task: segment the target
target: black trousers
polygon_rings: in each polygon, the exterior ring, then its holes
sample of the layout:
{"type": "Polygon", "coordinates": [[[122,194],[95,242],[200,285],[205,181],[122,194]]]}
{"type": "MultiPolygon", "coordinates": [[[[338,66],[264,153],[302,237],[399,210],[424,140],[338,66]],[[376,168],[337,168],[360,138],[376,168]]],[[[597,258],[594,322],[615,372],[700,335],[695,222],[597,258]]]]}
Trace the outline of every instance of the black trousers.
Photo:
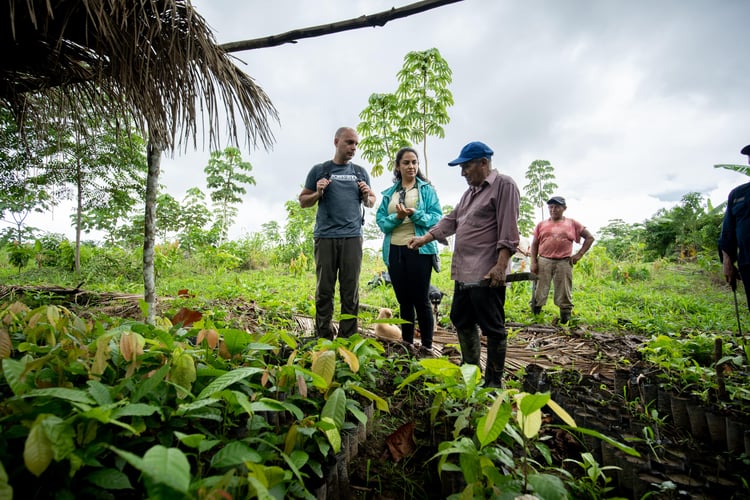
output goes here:
{"type": "Polygon", "coordinates": [[[483,335],[489,337],[506,338],[504,306],[506,287],[486,287],[461,288],[457,283],[454,292],[450,316],[451,321],[457,330],[469,330],[478,325],[483,335]]]}
{"type": "Polygon", "coordinates": [[[391,245],[389,252],[389,272],[393,288],[399,304],[401,319],[411,322],[401,324],[402,338],[405,342],[413,343],[414,333],[415,315],[419,326],[422,345],[428,348],[432,347],[434,328],[434,320],[432,307],[429,297],[429,288],[432,269],[432,255],[421,254],[416,250],[412,250],[404,246],[391,245]]]}
{"type": "Polygon", "coordinates": [[[316,238],[314,244],[314,251],[316,266],[316,314],[315,323],[316,333],[319,337],[330,338],[334,336],[332,323],[334,306],[334,296],[337,279],[339,283],[341,314],[352,316],[347,319],[342,319],[339,323],[339,337],[349,337],[357,332],[357,318],[359,307],[359,279],[361,268],[363,239],[359,237],[351,238],[316,238]]]}
{"type": "Polygon", "coordinates": [[[745,291],[749,310],[750,310],[750,265],[744,265],[742,266],[738,266],[738,268],[742,282],[742,285],[745,291]]]}

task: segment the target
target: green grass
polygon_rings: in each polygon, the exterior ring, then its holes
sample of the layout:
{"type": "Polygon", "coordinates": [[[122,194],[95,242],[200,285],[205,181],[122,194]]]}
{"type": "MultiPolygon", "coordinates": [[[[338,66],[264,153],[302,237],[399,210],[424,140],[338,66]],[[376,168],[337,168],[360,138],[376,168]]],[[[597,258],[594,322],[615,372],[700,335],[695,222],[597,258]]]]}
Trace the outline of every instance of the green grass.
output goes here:
{"type": "MultiPolygon", "coordinates": [[[[737,333],[737,326],[732,291],[723,281],[719,264],[677,264],[661,261],[654,263],[617,263],[608,258],[603,248],[595,247],[575,269],[573,299],[575,306],[571,326],[606,332],[629,332],[645,334],[714,333],[737,333]]],[[[312,268],[300,271],[282,265],[253,270],[206,269],[201,262],[188,258],[171,262],[168,269],[157,269],[157,295],[175,297],[182,288],[197,296],[186,302],[196,307],[208,307],[217,301],[229,300],[254,301],[260,308],[282,314],[314,315],[315,276],[312,268]]],[[[139,273],[111,274],[84,269],[81,277],[58,269],[27,267],[19,273],[6,262],[0,261],[0,285],[52,285],[72,288],[83,282],[81,288],[85,290],[142,294],[143,288],[139,273]]],[[[535,319],[530,312],[531,282],[518,282],[507,288],[506,313],[508,321],[529,324],[539,322],[552,323],[559,313],[550,296],[541,318],[535,319]]],[[[361,304],[375,308],[384,307],[399,308],[390,286],[370,286],[367,282],[386,268],[377,252],[365,251],[360,282],[361,304]]],[[[443,326],[447,326],[453,288],[450,276],[450,252],[442,252],[443,269],[441,273],[433,273],[433,284],[448,294],[440,306],[443,326]]],[[[750,317],[741,284],[737,294],[742,324],[750,328],[750,317]]],[[[362,319],[366,324],[374,315],[371,308],[363,308],[362,319]]],[[[176,300],[175,307],[184,303],[176,300]]]]}

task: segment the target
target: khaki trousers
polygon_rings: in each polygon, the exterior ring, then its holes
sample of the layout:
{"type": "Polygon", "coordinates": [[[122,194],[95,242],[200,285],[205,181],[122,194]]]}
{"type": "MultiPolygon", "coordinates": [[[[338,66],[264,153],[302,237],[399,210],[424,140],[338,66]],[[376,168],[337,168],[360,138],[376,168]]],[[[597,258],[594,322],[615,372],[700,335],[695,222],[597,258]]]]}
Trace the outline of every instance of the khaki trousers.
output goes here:
{"type": "Polygon", "coordinates": [[[554,288],[554,303],[562,311],[570,312],[573,308],[572,297],[572,266],[569,259],[550,259],[540,256],[537,261],[538,265],[538,279],[532,306],[541,308],[546,304],[550,289],[550,283],[554,288]]]}

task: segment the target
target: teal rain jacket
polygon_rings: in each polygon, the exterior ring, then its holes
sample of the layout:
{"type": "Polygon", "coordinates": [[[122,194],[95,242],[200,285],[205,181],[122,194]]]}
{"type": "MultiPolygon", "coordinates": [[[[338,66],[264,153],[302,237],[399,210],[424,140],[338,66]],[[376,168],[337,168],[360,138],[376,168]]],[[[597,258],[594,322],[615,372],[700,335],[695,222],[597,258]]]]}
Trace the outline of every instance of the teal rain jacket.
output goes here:
{"type": "MultiPolygon", "coordinates": [[[[422,236],[442,218],[442,209],[435,189],[431,184],[421,179],[416,178],[419,197],[414,213],[410,218],[414,225],[417,238],[422,236]]],[[[383,242],[382,252],[384,263],[388,266],[392,231],[403,222],[398,219],[396,213],[388,214],[388,208],[391,199],[400,188],[400,183],[396,183],[382,192],[382,200],[376,215],[376,222],[385,235],[383,242]]],[[[418,253],[436,255],[438,251],[437,241],[433,240],[420,248],[418,253]]]]}

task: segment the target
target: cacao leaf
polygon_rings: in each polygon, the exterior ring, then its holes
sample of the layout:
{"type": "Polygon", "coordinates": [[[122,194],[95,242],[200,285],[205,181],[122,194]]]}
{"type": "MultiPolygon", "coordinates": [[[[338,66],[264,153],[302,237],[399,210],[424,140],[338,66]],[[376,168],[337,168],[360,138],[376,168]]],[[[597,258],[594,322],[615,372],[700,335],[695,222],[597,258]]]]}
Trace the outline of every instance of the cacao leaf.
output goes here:
{"type": "Polygon", "coordinates": [[[415,429],[415,422],[408,422],[402,425],[394,432],[385,439],[392,458],[397,463],[400,459],[410,455],[416,450],[416,445],[413,434],[415,429]]]}
{"type": "Polygon", "coordinates": [[[481,417],[477,426],[477,435],[480,445],[480,449],[493,442],[498,438],[510,419],[512,412],[512,405],[503,398],[497,397],[487,413],[481,417]]]}
{"type": "Polygon", "coordinates": [[[321,418],[324,419],[329,418],[335,423],[338,429],[342,429],[344,421],[346,408],[346,396],[344,390],[339,387],[330,394],[321,412],[321,418]]]}
{"type": "Polygon", "coordinates": [[[170,380],[182,388],[177,391],[178,398],[183,398],[187,397],[193,382],[197,379],[197,375],[195,365],[195,361],[191,355],[178,350],[178,352],[172,357],[170,373],[170,380]]]}
{"type": "Polygon", "coordinates": [[[329,387],[333,379],[335,368],[335,352],[331,351],[319,351],[313,353],[313,361],[311,369],[312,372],[322,377],[326,384],[326,389],[329,387]]]}
{"type": "Polygon", "coordinates": [[[198,311],[193,310],[186,308],[181,308],[175,315],[171,320],[174,325],[180,324],[187,328],[191,326],[196,322],[202,319],[202,314],[198,311]]]}
{"type": "Polygon", "coordinates": [[[196,344],[201,345],[204,339],[206,340],[208,347],[212,349],[216,348],[219,342],[219,336],[218,332],[214,329],[201,329],[197,335],[196,344]]]}
{"type": "Polygon", "coordinates": [[[25,442],[23,454],[25,464],[28,470],[33,474],[38,477],[45,471],[51,462],[53,457],[53,452],[51,444],[45,433],[39,418],[33,425],[25,442]]]}
{"type": "Polygon", "coordinates": [[[215,379],[204,388],[198,396],[197,399],[202,399],[210,396],[215,393],[220,391],[239,381],[244,379],[254,374],[263,372],[263,369],[258,367],[242,367],[231,371],[220,376],[215,379]]]}
{"type": "Polygon", "coordinates": [[[33,388],[26,382],[26,375],[27,371],[26,367],[31,357],[28,355],[21,360],[6,358],[2,360],[3,375],[14,394],[18,396],[23,394],[33,388]]]}
{"type": "Polygon", "coordinates": [[[110,350],[109,343],[112,336],[111,334],[99,336],[96,341],[96,352],[94,358],[94,362],[91,367],[90,373],[93,378],[97,378],[103,374],[107,366],[107,363],[110,358],[110,350]]]}
{"type": "Polygon", "coordinates": [[[190,466],[186,457],[182,451],[176,448],[167,448],[161,445],[156,445],[147,451],[143,458],[144,473],[150,477],[154,482],[164,484],[177,491],[182,493],[187,494],[190,484],[190,466]]]}
{"type": "Polygon", "coordinates": [[[7,473],[4,468],[2,462],[0,462],[0,500],[12,500],[13,496],[13,488],[9,484],[9,479],[7,473]]]}
{"type": "Polygon", "coordinates": [[[0,328],[0,359],[10,358],[10,355],[12,351],[12,345],[9,333],[5,328],[0,328]]]}
{"type": "Polygon", "coordinates": [[[339,347],[338,352],[353,372],[356,373],[359,371],[360,365],[359,360],[356,354],[349,350],[344,347],[339,347]]]}

